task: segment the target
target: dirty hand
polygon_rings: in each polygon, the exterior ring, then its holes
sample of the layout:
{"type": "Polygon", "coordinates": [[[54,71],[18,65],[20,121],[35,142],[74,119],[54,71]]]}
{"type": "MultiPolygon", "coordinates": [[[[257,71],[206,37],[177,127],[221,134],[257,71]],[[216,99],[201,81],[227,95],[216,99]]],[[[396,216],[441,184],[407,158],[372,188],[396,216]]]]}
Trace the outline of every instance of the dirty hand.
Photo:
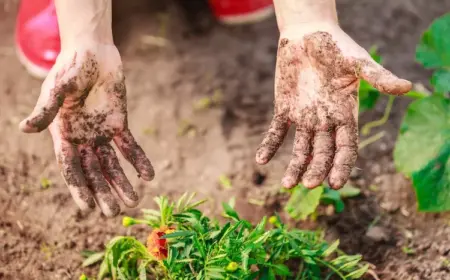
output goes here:
{"type": "Polygon", "coordinates": [[[113,187],[119,197],[126,206],[133,207],[138,204],[138,197],[124,173],[113,148],[109,143],[113,140],[125,158],[129,161],[144,180],[152,180],[154,173],[151,163],[128,129],[127,120],[127,110],[125,82],[119,52],[113,44],[96,44],[88,45],[84,44],[76,48],[66,49],[62,51],[50,73],[42,86],[40,96],[36,106],[30,116],[20,123],[20,127],[22,131],[30,133],[39,132],[48,127],[52,136],[55,152],[60,169],[73,198],[79,207],[83,210],[95,208],[95,200],[104,214],[109,217],[119,214],[120,208],[111,191],[109,185],[113,187]]]}
{"type": "Polygon", "coordinates": [[[411,83],[397,77],[372,60],[369,54],[336,25],[326,25],[318,29],[298,27],[284,30],[280,35],[275,78],[275,105],[274,116],[267,134],[257,151],[256,160],[258,164],[265,164],[272,158],[281,144],[291,124],[295,124],[296,130],[292,158],[282,180],[283,187],[291,188],[301,182],[308,188],[318,187],[327,177],[332,188],[341,188],[347,181],[357,158],[358,136],[358,91],[360,79],[364,79],[381,92],[394,95],[404,94],[411,89],[411,83]]]}

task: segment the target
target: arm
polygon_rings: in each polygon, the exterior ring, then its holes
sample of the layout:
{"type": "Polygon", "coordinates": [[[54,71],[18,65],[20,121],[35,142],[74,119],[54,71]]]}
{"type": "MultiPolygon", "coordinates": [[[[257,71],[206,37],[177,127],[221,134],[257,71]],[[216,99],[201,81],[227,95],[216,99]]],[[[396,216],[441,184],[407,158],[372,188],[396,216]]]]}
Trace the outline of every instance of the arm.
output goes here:
{"type": "Polygon", "coordinates": [[[41,94],[31,115],[20,123],[20,128],[25,132],[40,132],[48,127],[53,140],[56,157],[63,177],[76,204],[83,210],[94,209],[96,202],[106,216],[114,216],[120,213],[120,208],[111,191],[110,186],[114,189],[126,206],[133,207],[138,204],[138,197],[124,173],[113,148],[110,143],[112,139],[122,154],[135,168],[141,178],[151,180],[154,175],[152,165],[128,128],[127,115],[126,90],[120,54],[114,44],[111,29],[111,0],[55,0],[61,35],[61,52],[41,88],[41,94]]]}
{"type": "Polygon", "coordinates": [[[286,27],[290,27],[302,24],[309,24],[325,22],[328,22],[332,24],[337,24],[338,20],[337,16],[335,0],[274,0],[275,9],[278,26],[282,33],[286,27]]]}
{"type": "Polygon", "coordinates": [[[113,45],[112,24],[112,15],[111,0],[77,0],[55,0],[55,4],[57,12],[61,41],[62,49],[75,45],[79,41],[87,41],[113,45]]]}
{"type": "Polygon", "coordinates": [[[256,160],[258,164],[265,164],[272,158],[282,143],[291,124],[295,125],[296,131],[292,157],[282,181],[283,186],[290,188],[301,182],[307,187],[313,188],[321,184],[327,176],[331,187],[340,188],[345,184],[356,161],[358,142],[358,96],[359,80],[363,79],[382,92],[395,95],[403,94],[411,90],[411,83],[396,76],[376,63],[365,50],[352,40],[338,25],[334,0],[275,0],[276,15],[280,31],[280,36],[275,77],[275,107],[273,120],[266,135],[257,151],[256,160]]]}

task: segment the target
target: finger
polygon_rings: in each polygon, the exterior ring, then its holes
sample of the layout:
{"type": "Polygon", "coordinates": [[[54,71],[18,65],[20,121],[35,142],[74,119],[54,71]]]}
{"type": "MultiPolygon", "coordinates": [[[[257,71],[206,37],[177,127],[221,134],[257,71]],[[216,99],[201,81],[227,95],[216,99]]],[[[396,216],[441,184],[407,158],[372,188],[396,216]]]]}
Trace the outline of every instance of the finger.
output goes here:
{"type": "Polygon", "coordinates": [[[356,127],[350,126],[343,126],[338,128],[336,132],[336,153],[334,159],[333,166],[330,172],[329,177],[329,183],[332,188],[337,189],[342,188],[349,178],[352,168],[356,162],[357,154],[357,149],[358,135],[356,127]]]}
{"type": "Polygon", "coordinates": [[[89,189],[83,173],[79,155],[77,149],[73,145],[66,141],[54,138],[54,144],[56,156],[62,175],[75,202],[82,211],[84,211],[95,208],[95,202],[91,190],[89,189]]]}
{"type": "Polygon", "coordinates": [[[115,137],[114,136],[114,141],[123,155],[134,167],[138,173],[140,177],[147,181],[151,181],[154,177],[155,173],[150,161],[145,154],[141,147],[137,143],[130,131],[127,129],[115,137]]]}
{"type": "Polygon", "coordinates": [[[137,206],[138,202],[138,196],[131,185],[126,176],[119,162],[115,152],[113,148],[108,144],[107,145],[103,145],[96,148],[95,152],[100,162],[101,167],[105,178],[116,191],[118,195],[125,205],[129,207],[133,207],[137,206]]]}
{"type": "Polygon", "coordinates": [[[118,215],[120,212],[120,207],[114,197],[107,182],[103,176],[101,168],[99,161],[96,156],[91,147],[84,145],[79,145],[78,148],[81,158],[81,165],[87,181],[88,185],[92,191],[97,202],[103,213],[108,217],[112,217],[118,215]]]}
{"type": "Polygon", "coordinates": [[[314,137],[313,152],[313,156],[311,161],[303,177],[302,181],[304,185],[308,188],[313,188],[318,186],[324,181],[330,170],[332,164],[334,152],[334,139],[330,131],[317,131],[314,137]]]}
{"type": "Polygon", "coordinates": [[[296,129],[295,140],[293,148],[293,157],[290,162],[284,176],[282,180],[282,185],[287,188],[291,188],[298,184],[306,168],[311,152],[311,140],[312,136],[311,133],[304,130],[296,129]]]}
{"type": "Polygon", "coordinates": [[[36,105],[32,113],[24,120],[19,124],[19,128],[24,132],[29,133],[39,132],[47,128],[49,124],[53,121],[64,101],[66,95],[74,92],[78,89],[75,78],[68,78],[67,75],[61,77],[56,73],[56,77],[52,77],[45,80],[42,86],[40,95],[36,105]]]}
{"type": "Polygon", "coordinates": [[[360,67],[361,69],[360,74],[361,78],[365,80],[370,84],[381,92],[393,95],[399,95],[404,94],[411,90],[412,86],[412,82],[400,78],[384,68],[373,60],[360,60],[360,67]]]}
{"type": "Polygon", "coordinates": [[[267,134],[258,148],[256,154],[256,162],[259,164],[265,164],[270,161],[275,154],[278,149],[281,145],[287,133],[289,128],[289,124],[287,120],[283,117],[279,115],[275,115],[273,118],[267,134]]]}

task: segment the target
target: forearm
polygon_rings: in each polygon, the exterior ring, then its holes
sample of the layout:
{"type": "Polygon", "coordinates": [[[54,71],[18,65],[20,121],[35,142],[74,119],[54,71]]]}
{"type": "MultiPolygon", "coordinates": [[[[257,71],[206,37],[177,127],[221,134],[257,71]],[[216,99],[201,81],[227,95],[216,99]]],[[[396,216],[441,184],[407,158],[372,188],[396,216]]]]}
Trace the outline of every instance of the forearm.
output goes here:
{"type": "Polygon", "coordinates": [[[87,40],[91,40],[98,43],[109,44],[113,44],[112,29],[111,25],[112,23],[111,0],[55,0],[55,3],[60,33],[62,49],[80,42],[84,42],[87,40]]]}
{"type": "Polygon", "coordinates": [[[337,16],[335,0],[274,0],[275,10],[279,29],[281,33],[288,27],[306,24],[323,23],[328,23],[337,24],[338,21],[337,16]]]}

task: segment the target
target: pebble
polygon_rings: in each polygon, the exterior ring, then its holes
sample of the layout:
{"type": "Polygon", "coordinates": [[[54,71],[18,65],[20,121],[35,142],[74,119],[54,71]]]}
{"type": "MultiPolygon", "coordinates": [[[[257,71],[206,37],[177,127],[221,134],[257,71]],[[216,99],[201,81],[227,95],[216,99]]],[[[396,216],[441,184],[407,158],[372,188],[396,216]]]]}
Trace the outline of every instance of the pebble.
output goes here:
{"type": "Polygon", "coordinates": [[[366,233],[366,237],[376,242],[387,241],[390,239],[388,234],[387,233],[385,228],[380,226],[374,226],[370,228],[369,228],[366,233]]]}
{"type": "Polygon", "coordinates": [[[350,178],[353,180],[361,178],[362,172],[363,171],[359,168],[353,168],[350,175],[350,178]]]}

